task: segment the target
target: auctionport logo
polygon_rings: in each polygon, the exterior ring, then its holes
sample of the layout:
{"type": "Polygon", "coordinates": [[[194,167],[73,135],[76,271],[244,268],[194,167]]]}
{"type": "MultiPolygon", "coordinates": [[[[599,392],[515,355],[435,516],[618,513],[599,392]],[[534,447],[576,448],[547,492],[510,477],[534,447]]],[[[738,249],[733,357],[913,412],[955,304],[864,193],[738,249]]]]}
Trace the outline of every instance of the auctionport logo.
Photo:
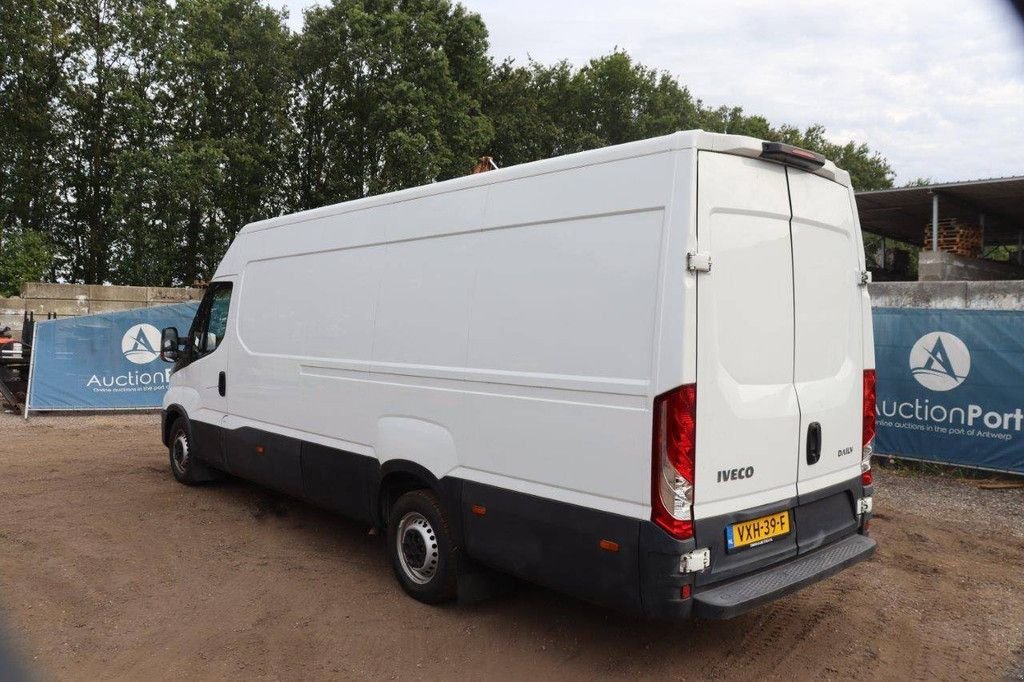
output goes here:
{"type": "Polygon", "coordinates": [[[154,325],[142,323],[130,327],[123,336],[121,345],[123,354],[126,359],[136,364],[147,364],[155,360],[160,356],[158,350],[160,342],[161,334],[154,325]]]}
{"type": "Polygon", "coordinates": [[[909,362],[912,376],[924,387],[934,391],[948,391],[960,386],[969,374],[971,363],[970,353],[963,341],[951,333],[936,331],[922,336],[912,347],[909,358],[909,362]]]}

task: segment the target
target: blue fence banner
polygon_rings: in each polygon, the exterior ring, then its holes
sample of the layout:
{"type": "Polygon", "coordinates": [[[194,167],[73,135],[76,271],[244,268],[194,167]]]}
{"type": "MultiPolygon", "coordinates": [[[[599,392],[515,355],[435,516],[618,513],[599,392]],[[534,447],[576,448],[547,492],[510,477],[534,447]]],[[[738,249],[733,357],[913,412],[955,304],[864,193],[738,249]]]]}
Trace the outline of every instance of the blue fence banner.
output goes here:
{"type": "Polygon", "coordinates": [[[1024,311],[990,311],[877,308],[873,314],[877,376],[877,409],[878,427],[875,448],[878,453],[955,465],[1024,474],[1024,311]]]}
{"type": "Polygon", "coordinates": [[[185,303],[37,322],[33,346],[28,401],[28,410],[83,410],[138,409],[160,407],[167,385],[172,365],[159,359],[161,329],[175,325],[184,336],[189,328],[199,302],[185,303]]]}

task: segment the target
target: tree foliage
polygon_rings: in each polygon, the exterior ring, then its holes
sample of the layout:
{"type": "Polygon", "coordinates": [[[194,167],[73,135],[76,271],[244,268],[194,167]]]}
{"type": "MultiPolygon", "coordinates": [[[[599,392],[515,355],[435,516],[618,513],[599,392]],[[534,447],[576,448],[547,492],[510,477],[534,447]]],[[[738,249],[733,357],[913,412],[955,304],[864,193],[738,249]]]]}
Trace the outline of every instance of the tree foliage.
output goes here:
{"type": "Polygon", "coordinates": [[[51,247],[44,235],[35,231],[18,231],[8,230],[0,240],[0,296],[14,296],[18,294],[22,283],[28,281],[38,281],[46,272],[50,265],[53,254],[51,247]]]}
{"type": "Polygon", "coordinates": [[[821,127],[776,126],[737,107],[708,107],[670,74],[645,66],[620,49],[584,64],[493,61],[487,55],[487,30],[479,16],[447,0],[335,0],[307,11],[302,34],[290,33],[283,14],[256,0],[26,0],[5,9],[0,31],[0,239],[8,263],[14,248],[52,255],[43,271],[22,270],[23,276],[89,283],[105,282],[148,285],[186,284],[209,278],[234,235],[248,221],[463,175],[477,157],[488,153],[504,166],[695,128],[781,140],[819,151],[850,172],[857,189],[891,187],[893,173],[885,160],[865,145],[831,140],[821,127]]]}
{"type": "Polygon", "coordinates": [[[337,0],[328,7],[317,7],[306,13],[306,25],[296,53],[297,89],[294,112],[298,144],[296,152],[298,207],[307,208],[463,175],[493,134],[490,122],[480,112],[478,99],[487,79],[486,30],[478,16],[444,2],[395,2],[384,0],[337,0]]]}

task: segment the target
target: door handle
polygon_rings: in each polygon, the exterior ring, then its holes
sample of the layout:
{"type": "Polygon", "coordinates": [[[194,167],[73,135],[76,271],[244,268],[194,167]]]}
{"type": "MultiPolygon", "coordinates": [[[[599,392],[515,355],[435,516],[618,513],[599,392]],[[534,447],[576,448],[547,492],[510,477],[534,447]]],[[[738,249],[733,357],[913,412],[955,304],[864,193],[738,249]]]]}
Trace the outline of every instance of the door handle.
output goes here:
{"type": "Polygon", "coordinates": [[[220,370],[218,380],[218,387],[219,395],[223,397],[226,395],[226,373],[220,370]]]}
{"type": "Polygon", "coordinates": [[[821,453],[821,442],[822,440],[820,423],[814,422],[809,425],[807,437],[806,452],[807,461],[808,465],[813,465],[819,461],[821,453]]]}

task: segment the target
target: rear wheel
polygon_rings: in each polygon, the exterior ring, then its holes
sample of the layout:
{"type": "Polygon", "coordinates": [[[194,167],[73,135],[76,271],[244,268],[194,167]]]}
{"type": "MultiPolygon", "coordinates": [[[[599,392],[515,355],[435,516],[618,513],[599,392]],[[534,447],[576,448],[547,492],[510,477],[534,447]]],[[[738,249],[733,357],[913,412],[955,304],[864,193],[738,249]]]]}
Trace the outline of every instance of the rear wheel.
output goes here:
{"type": "Polygon", "coordinates": [[[407,594],[420,601],[432,604],[440,603],[454,599],[457,592],[457,575],[458,549],[453,540],[445,511],[436,495],[428,490],[416,490],[404,494],[391,508],[388,525],[388,552],[396,577],[407,594]]]}

